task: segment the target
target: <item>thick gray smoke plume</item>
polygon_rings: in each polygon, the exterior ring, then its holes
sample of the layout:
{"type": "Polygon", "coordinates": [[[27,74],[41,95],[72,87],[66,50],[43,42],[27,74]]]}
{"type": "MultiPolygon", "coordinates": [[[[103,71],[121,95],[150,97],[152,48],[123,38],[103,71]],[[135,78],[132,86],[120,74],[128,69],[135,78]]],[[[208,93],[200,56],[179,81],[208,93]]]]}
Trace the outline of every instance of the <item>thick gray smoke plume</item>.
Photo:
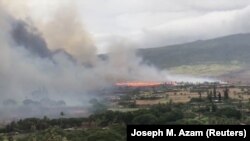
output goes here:
{"type": "Polygon", "coordinates": [[[20,46],[24,47],[32,53],[41,57],[50,57],[51,54],[49,48],[48,50],[47,45],[45,41],[41,35],[40,35],[35,27],[32,27],[23,21],[19,20],[17,20],[13,22],[12,27],[11,35],[16,44],[16,46],[20,46]]]}
{"type": "Polygon", "coordinates": [[[71,12],[62,14],[59,8],[59,14],[55,14],[51,20],[45,24],[36,26],[31,22],[16,18],[9,13],[0,4],[0,26],[2,30],[0,33],[1,50],[0,55],[0,82],[1,98],[0,102],[6,105],[0,109],[2,117],[14,116],[10,113],[18,113],[29,114],[26,116],[33,116],[37,114],[42,114],[43,107],[47,107],[64,106],[64,102],[68,105],[81,105],[92,97],[92,93],[99,90],[113,86],[117,82],[121,81],[142,80],[160,80],[162,77],[156,69],[143,65],[131,48],[127,48],[128,43],[124,41],[120,41],[110,49],[110,56],[108,60],[102,60],[97,58],[96,49],[94,43],[91,39],[90,35],[86,32],[77,18],[76,12],[71,12]],[[25,108],[30,110],[23,111],[25,108]],[[18,107],[17,109],[13,107],[18,107]]]}
{"type": "Polygon", "coordinates": [[[80,21],[77,20],[77,14],[72,10],[68,11],[59,9],[58,13],[54,14],[48,22],[43,24],[33,24],[22,19],[18,19],[5,10],[3,5],[0,2],[0,26],[1,30],[0,35],[0,94],[1,98],[0,102],[5,104],[5,108],[0,108],[0,116],[12,116],[11,113],[16,112],[12,107],[19,107],[20,111],[25,109],[25,114],[43,114],[44,106],[52,107],[68,105],[81,105],[92,97],[91,93],[113,86],[115,82],[139,80],[156,81],[166,81],[168,78],[168,72],[160,71],[153,67],[143,64],[141,59],[136,56],[133,45],[126,41],[118,41],[110,47],[110,55],[108,60],[104,60],[98,59],[95,46],[89,34],[84,29],[80,21]],[[30,107],[40,107],[34,109],[30,107]],[[9,107],[11,110],[5,110],[9,107]],[[40,112],[38,109],[42,109],[40,112]]]}

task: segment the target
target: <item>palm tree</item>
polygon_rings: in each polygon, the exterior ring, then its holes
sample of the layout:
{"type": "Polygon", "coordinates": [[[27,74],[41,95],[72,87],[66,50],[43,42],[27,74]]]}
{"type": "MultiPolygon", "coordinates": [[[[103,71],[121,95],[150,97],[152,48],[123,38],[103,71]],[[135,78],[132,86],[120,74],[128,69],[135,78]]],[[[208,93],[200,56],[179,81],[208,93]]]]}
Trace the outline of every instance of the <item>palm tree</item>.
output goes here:
{"type": "Polygon", "coordinates": [[[60,112],[61,119],[60,120],[60,126],[62,129],[62,121],[64,114],[65,116],[64,112],[60,112]]]}

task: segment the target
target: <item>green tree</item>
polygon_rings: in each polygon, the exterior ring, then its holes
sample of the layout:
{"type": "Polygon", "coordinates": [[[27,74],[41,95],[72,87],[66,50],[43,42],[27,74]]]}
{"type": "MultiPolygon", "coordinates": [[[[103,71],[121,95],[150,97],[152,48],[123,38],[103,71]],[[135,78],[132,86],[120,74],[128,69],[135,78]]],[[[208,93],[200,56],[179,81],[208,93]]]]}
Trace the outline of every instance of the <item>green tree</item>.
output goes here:
{"type": "Polygon", "coordinates": [[[123,140],[122,136],[119,135],[119,134],[112,132],[111,132],[108,130],[105,130],[101,131],[92,131],[95,133],[91,133],[87,138],[87,141],[121,141],[123,140]]]}
{"type": "Polygon", "coordinates": [[[165,124],[170,122],[174,122],[183,118],[183,113],[182,112],[177,110],[178,111],[173,111],[165,113],[159,118],[159,123],[161,124],[165,124]]]}
{"type": "Polygon", "coordinates": [[[217,111],[217,115],[220,116],[224,116],[228,118],[232,118],[239,119],[241,118],[241,112],[240,111],[235,109],[236,108],[232,108],[226,107],[228,108],[223,108],[217,111]]]}
{"type": "Polygon", "coordinates": [[[211,91],[207,93],[207,98],[210,103],[212,102],[212,92],[211,91]]]}
{"type": "Polygon", "coordinates": [[[229,99],[229,90],[227,86],[224,91],[224,98],[225,100],[229,99]]]}
{"type": "Polygon", "coordinates": [[[60,112],[60,117],[61,115],[60,122],[60,127],[63,128],[63,122],[62,121],[65,114],[63,113],[65,112],[60,112]]]}
{"type": "Polygon", "coordinates": [[[198,91],[198,93],[200,101],[201,101],[202,97],[200,96],[202,95],[201,91],[198,91]]]}
{"type": "Polygon", "coordinates": [[[157,117],[152,114],[148,113],[149,114],[145,114],[137,116],[133,119],[133,123],[136,124],[153,124],[157,123],[157,119],[158,121],[157,117]]]}
{"type": "Polygon", "coordinates": [[[213,94],[214,98],[217,98],[216,85],[214,82],[213,90],[213,94]]]}
{"type": "Polygon", "coordinates": [[[67,138],[62,136],[61,134],[60,136],[60,129],[56,128],[50,128],[45,131],[45,135],[41,138],[41,141],[67,141],[67,138]]]}
{"type": "Polygon", "coordinates": [[[220,91],[218,94],[218,100],[221,101],[222,100],[220,91]]]}

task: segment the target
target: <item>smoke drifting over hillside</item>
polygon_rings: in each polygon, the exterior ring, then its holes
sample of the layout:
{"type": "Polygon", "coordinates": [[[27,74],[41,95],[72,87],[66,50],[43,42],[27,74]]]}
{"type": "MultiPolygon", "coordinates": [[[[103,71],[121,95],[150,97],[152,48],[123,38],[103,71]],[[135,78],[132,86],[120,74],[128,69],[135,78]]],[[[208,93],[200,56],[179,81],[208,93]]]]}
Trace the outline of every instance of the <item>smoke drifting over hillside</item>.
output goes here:
{"type": "MultiPolygon", "coordinates": [[[[31,19],[27,20],[19,19],[12,13],[7,12],[3,7],[8,7],[0,3],[0,25],[1,29],[0,36],[0,89],[1,103],[7,100],[12,101],[12,105],[23,105],[24,100],[31,99],[42,102],[47,99],[54,99],[59,101],[53,101],[56,103],[61,100],[70,105],[79,105],[91,97],[90,93],[96,90],[101,90],[107,88],[120,81],[131,81],[136,80],[159,81],[174,80],[175,78],[164,71],[160,71],[153,67],[143,64],[141,59],[137,57],[132,44],[127,41],[118,41],[110,47],[110,55],[108,60],[98,59],[95,45],[91,38],[91,35],[87,33],[78,19],[77,14],[74,10],[69,10],[73,8],[68,6],[67,10],[58,9],[57,13],[53,13],[51,19],[46,23],[37,25],[31,19]],[[47,91],[38,93],[36,92],[41,88],[47,91]]],[[[38,104],[35,101],[29,101],[34,104],[38,104]]],[[[44,104],[47,105],[54,105],[52,104],[44,104]]]]}

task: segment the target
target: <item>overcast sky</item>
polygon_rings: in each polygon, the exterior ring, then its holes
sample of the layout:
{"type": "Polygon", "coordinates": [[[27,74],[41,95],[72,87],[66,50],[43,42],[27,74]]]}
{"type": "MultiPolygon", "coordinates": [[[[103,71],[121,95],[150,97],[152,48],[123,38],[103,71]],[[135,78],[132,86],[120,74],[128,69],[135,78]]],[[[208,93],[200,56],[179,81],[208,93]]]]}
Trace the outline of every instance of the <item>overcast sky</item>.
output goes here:
{"type": "MultiPolygon", "coordinates": [[[[80,17],[88,32],[90,32],[100,52],[105,51],[107,46],[113,43],[114,41],[126,39],[134,43],[139,47],[155,47],[203,39],[207,39],[232,34],[249,32],[250,28],[250,0],[70,0],[75,2],[76,8],[78,10],[80,17]]],[[[29,9],[32,10],[31,15],[37,19],[48,17],[55,7],[64,3],[68,0],[27,0],[29,3],[29,9]]]]}

